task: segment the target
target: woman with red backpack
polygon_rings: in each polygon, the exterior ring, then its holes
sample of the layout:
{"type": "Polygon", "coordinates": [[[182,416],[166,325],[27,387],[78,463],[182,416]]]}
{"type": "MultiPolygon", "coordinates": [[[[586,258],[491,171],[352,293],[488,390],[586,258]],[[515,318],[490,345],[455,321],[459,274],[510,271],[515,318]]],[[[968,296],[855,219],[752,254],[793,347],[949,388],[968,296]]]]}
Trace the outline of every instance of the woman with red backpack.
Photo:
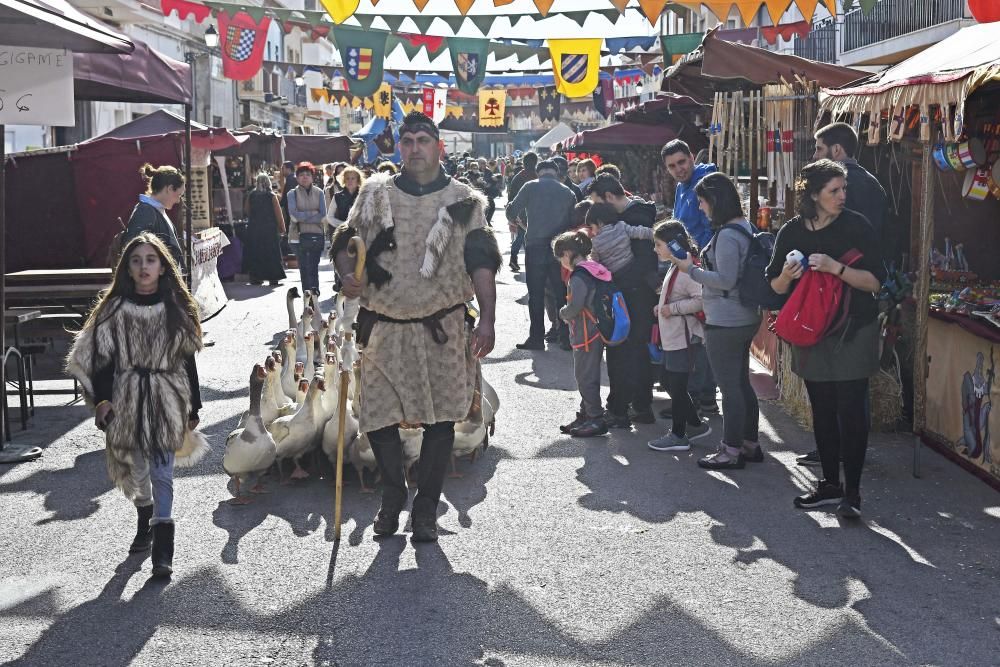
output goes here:
{"type": "Polygon", "coordinates": [[[778,335],[792,342],[791,370],[804,380],[810,400],[816,444],[822,464],[823,478],[815,491],[795,498],[795,506],[806,509],[836,504],[838,516],[860,518],[860,479],[867,449],[869,426],[867,404],[869,377],[878,371],[879,349],[878,309],[875,295],[886,275],[874,229],[862,214],[846,209],[846,170],[838,163],[824,159],[805,166],[796,185],[796,217],[788,221],[778,232],[772,261],[766,272],[775,293],[792,295],[779,317],[778,335]],[[840,460],[844,460],[844,486],[840,480],[840,460]]]}

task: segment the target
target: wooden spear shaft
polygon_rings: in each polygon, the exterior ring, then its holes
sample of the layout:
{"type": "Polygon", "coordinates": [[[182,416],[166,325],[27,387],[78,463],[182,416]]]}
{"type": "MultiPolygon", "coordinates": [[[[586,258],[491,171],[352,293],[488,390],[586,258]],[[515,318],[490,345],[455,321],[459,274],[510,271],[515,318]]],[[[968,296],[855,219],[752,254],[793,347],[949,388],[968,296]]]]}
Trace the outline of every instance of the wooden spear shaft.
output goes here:
{"type": "MultiPolygon", "coordinates": [[[[343,464],[345,445],[346,417],[347,401],[350,382],[350,375],[353,371],[353,367],[346,367],[342,366],[340,374],[340,389],[338,411],[338,423],[339,427],[337,447],[337,455],[335,481],[335,506],[334,510],[335,541],[339,542],[341,535],[342,501],[343,489],[343,464]]],[[[350,241],[348,245],[348,254],[356,257],[354,272],[355,279],[360,282],[363,276],[366,254],[366,248],[361,237],[355,236],[350,241]]],[[[345,341],[349,337],[353,338],[353,332],[349,330],[344,333],[345,341]]]]}

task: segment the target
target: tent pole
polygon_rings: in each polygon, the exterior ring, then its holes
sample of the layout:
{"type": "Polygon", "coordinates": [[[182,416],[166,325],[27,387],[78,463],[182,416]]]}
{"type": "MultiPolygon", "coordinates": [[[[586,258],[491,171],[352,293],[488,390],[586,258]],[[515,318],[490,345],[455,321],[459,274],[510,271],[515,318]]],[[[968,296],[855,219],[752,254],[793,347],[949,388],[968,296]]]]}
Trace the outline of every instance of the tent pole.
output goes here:
{"type": "Polygon", "coordinates": [[[186,103],[185,108],[184,161],[185,165],[185,247],[185,252],[187,263],[187,286],[191,290],[193,274],[193,240],[192,229],[193,225],[192,204],[192,185],[191,140],[191,105],[186,103]]]}
{"type": "MultiPolygon", "coordinates": [[[[5,168],[6,164],[5,145],[5,125],[0,122],[0,311],[5,313],[6,307],[5,291],[6,251],[5,235],[6,230],[5,207],[5,168]]],[[[6,416],[3,410],[0,410],[0,452],[4,449],[6,444],[5,433],[5,422],[6,416]]],[[[5,321],[0,327],[0,354],[5,354],[6,350],[5,329],[5,321]]],[[[6,364],[2,363],[0,367],[0,390],[6,391],[6,364]]]]}
{"type": "Polygon", "coordinates": [[[914,394],[913,407],[913,430],[914,434],[913,465],[912,473],[914,477],[920,478],[920,461],[919,456],[921,444],[920,438],[926,428],[926,388],[929,371],[929,359],[927,353],[927,336],[930,280],[929,256],[933,244],[934,226],[934,196],[933,181],[935,170],[932,159],[932,145],[925,141],[922,146],[922,184],[918,252],[913,261],[912,269],[916,274],[915,298],[916,304],[915,322],[916,338],[915,343],[913,389],[914,394]]]}

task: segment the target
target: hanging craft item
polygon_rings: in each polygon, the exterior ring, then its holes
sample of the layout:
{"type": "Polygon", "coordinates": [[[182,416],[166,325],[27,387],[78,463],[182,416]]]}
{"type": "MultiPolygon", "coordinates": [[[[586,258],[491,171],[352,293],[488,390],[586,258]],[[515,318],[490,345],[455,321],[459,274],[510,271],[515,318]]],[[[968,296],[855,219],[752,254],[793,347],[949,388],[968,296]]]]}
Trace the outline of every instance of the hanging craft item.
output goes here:
{"type": "Polygon", "coordinates": [[[386,119],[391,118],[393,93],[390,84],[383,82],[374,96],[373,103],[373,108],[375,116],[386,119]]]}
{"type": "Polygon", "coordinates": [[[568,98],[578,98],[590,95],[597,86],[599,80],[600,52],[603,39],[552,39],[548,40],[556,86],[559,91],[568,98]]]}
{"type": "Polygon", "coordinates": [[[561,114],[561,95],[553,85],[552,87],[538,88],[539,112],[540,118],[543,122],[554,121],[559,121],[561,114]]]}
{"type": "Polygon", "coordinates": [[[479,90],[479,123],[480,127],[502,127],[504,124],[505,104],[506,92],[502,90],[479,90]]]}
{"type": "Polygon", "coordinates": [[[231,17],[225,13],[219,13],[218,18],[219,34],[224,76],[230,79],[241,81],[253,78],[261,68],[268,31],[271,21],[270,17],[264,17],[258,22],[246,13],[240,12],[231,17]]]}
{"type": "Polygon", "coordinates": [[[447,41],[456,78],[457,88],[464,93],[473,94],[477,91],[485,76],[490,43],[488,39],[449,37],[447,41]]]}
{"type": "Polygon", "coordinates": [[[444,119],[447,108],[447,95],[448,89],[441,87],[435,87],[433,88],[425,88],[422,93],[422,110],[424,114],[432,118],[435,123],[439,123],[444,119]]]}
{"type": "Polygon", "coordinates": [[[379,88],[382,82],[387,32],[371,32],[337,25],[333,29],[334,39],[340,54],[349,91],[355,95],[366,97],[373,95],[379,88]]]}
{"type": "Polygon", "coordinates": [[[353,15],[358,8],[361,0],[321,0],[323,7],[332,19],[334,23],[340,24],[353,15]]]}

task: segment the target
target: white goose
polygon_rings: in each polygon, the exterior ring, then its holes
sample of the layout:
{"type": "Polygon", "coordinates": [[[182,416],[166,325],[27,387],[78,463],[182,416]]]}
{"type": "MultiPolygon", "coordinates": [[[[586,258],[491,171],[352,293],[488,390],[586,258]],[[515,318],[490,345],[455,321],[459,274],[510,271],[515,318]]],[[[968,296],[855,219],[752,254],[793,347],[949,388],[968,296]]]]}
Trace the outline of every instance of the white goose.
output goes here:
{"type": "Polygon", "coordinates": [[[303,360],[306,353],[305,338],[306,334],[312,332],[312,326],[313,310],[311,306],[306,305],[300,319],[296,325],[296,346],[297,360],[303,360]]]}
{"type": "Polygon", "coordinates": [[[281,373],[281,384],[283,392],[288,399],[294,401],[296,396],[297,386],[295,379],[296,347],[295,336],[295,330],[289,329],[281,345],[281,349],[283,365],[281,373]]]}
{"type": "Polygon", "coordinates": [[[258,480],[259,474],[267,470],[275,460],[276,452],[276,445],[271,435],[265,428],[261,414],[261,401],[265,378],[265,372],[260,365],[255,365],[250,380],[250,402],[249,417],[245,428],[233,431],[227,438],[222,464],[224,469],[234,481],[236,496],[230,503],[235,504],[247,504],[252,502],[251,497],[242,495],[247,490],[251,493],[263,493],[258,480]]]}
{"type": "Polygon", "coordinates": [[[289,321],[288,328],[291,329],[295,329],[297,325],[297,318],[295,314],[294,301],[300,297],[300,295],[297,287],[294,286],[288,289],[286,297],[286,307],[289,321]]]}
{"type": "Polygon", "coordinates": [[[269,366],[266,367],[267,376],[268,378],[265,384],[265,392],[270,390],[273,396],[273,400],[278,412],[278,416],[286,416],[294,413],[298,406],[284,393],[282,386],[282,373],[283,369],[281,352],[276,351],[272,351],[272,358],[274,362],[273,369],[269,366]]]}
{"type": "Polygon", "coordinates": [[[377,471],[377,463],[369,440],[366,434],[360,433],[354,440],[347,449],[346,457],[356,471],[360,482],[362,493],[374,493],[375,489],[366,486],[364,478],[364,470],[377,471]]]}
{"type": "MultiPolygon", "coordinates": [[[[311,303],[313,310],[312,328],[314,332],[319,332],[324,321],[319,304],[319,297],[318,293],[314,291],[310,291],[311,303]]],[[[319,341],[323,341],[321,337],[319,341]]]]}
{"type": "Polygon", "coordinates": [[[282,480],[281,460],[292,458],[295,462],[295,468],[291,475],[291,479],[301,479],[309,477],[309,473],[301,468],[300,459],[312,449],[317,435],[316,415],[320,408],[322,397],[325,386],[321,377],[314,377],[310,383],[304,400],[296,414],[286,417],[281,417],[266,428],[274,438],[277,448],[277,459],[279,470],[279,476],[282,480]]]}
{"type": "Polygon", "coordinates": [[[305,350],[305,361],[304,359],[306,378],[310,379],[315,370],[315,361],[314,338],[316,334],[310,331],[305,334],[304,342],[305,350]]]}
{"type": "Polygon", "coordinates": [[[414,464],[419,460],[423,439],[423,428],[404,428],[400,427],[399,431],[403,447],[403,451],[404,467],[407,479],[410,479],[410,472],[414,464]]]}

